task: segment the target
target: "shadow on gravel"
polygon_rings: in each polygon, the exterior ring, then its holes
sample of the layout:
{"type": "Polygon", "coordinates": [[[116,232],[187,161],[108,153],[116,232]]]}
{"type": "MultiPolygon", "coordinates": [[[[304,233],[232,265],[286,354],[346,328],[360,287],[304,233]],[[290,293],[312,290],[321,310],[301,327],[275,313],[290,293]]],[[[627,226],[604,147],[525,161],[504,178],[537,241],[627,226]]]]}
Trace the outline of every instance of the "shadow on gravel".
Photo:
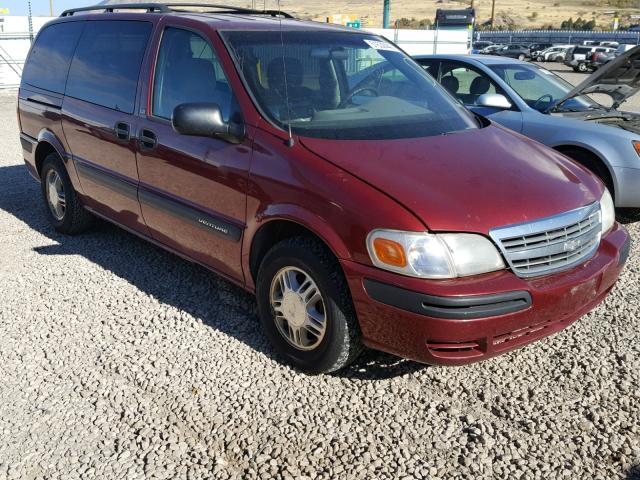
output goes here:
{"type": "MultiPolygon", "coordinates": [[[[22,165],[0,167],[0,209],[12,215],[57,244],[33,248],[40,255],[61,255],[68,256],[81,255],[93,263],[125,280],[146,294],[202,320],[207,325],[237,339],[269,358],[280,361],[256,325],[258,321],[255,300],[253,296],[198,265],[193,264],[159,248],[107,222],[98,222],[90,232],[76,237],[62,235],[56,232],[47,220],[38,184],[30,176],[22,165]]],[[[352,366],[336,374],[340,377],[361,380],[373,380],[391,378],[420,370],[423,365],[379,352],[365,351],[360,359],[352,366]]],[[[82,288],[82,284],[78,282],[70,288],[82,288]]]]}
{"type": "Polygon", "coordinates": [[[389,379],[414,373],[429,367],[427,365],[405,359],[389,354],[372,350],[365,350],[355,363],[340,371],[333,374],[335,377],[369,381],[389,379]]]}
{"type": "Polygon", "coordinates": [[[625,478],[627,480],[640,480],[640,464],[639,464],[635,466],[631,468],[631,469],[627,474],[625,478]]]}

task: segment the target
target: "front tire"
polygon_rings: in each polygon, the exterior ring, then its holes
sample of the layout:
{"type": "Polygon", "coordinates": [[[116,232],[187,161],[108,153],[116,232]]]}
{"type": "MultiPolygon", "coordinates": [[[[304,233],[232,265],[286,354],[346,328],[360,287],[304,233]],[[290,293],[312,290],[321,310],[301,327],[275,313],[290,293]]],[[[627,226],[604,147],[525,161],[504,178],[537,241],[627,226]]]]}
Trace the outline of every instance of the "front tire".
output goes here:
{"type": "Polygon", "coordinates": [[[44,160],[40,174],[41,180],[41,189],[49,220],[56,230],[61,233],[71,235],[77,234],[87,230],[92,225],[94,218],[88,211],[84,209],[67,173],[66,168],[56,153],[51,153],[44,160]]]}
{"type": "Polygon", "coordinates": [[[295,237],[278,242],[266,255],[259,268],[256,287],[256,294],[259,314],[263,329],[276,351],[295,367],[312,374],[333,372],[346,366],[356,359],[362,349],[361,334],[347,283],[337,260],[320,241],[305,237],[295,237]]]}
{"type": "Polygon", "coordinates": [[[586,63],[579,63],[577,67],[577,71],[582,73],[586,73],[588,71],[588,67],[586,63]]]}
{"type": "Polygon", "coordinates": [[[617,208],[616,211],[616,218],[620,223],[625,224],[635,223],[640,221],[640,208],[617,208]]]}

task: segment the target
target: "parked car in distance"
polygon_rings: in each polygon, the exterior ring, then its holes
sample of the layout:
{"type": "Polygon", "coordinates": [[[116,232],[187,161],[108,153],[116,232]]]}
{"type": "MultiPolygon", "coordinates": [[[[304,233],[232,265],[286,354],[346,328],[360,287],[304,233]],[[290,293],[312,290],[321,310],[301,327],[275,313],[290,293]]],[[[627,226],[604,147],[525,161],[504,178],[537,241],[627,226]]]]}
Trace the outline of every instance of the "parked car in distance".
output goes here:
{"type": "Polygon", "coordinates": [[[600,52],[592,54],[590,65],[589,65],[591,70],[596,70],[602,67],[619,56],[634,48],[637,48],[637,45],[622,44],[617,47],[615,51],[606,53],[600,52]]]}
{"type": "Polygon", "coordinates": [[[540,62],[556,62],[560,57],[563,61],[567,50],[568,49],[574,47],[571,45],[556,45],[541,51],[532,53],[532,57],[535,61],[540,62]]]}
{"type": "Polygon", "coordinates": [[[549,43],[534,43],[527,45],[527,47],[531,53],[531,57],[535,59],[537,54],[544,50],[545,50],[553,46],[553,44],[549,43]]]}
{"type": "Polygon", "coordinates": [[[491,45],[484,48],[480,51],[480,54],[486,55],[490,54],[507,46],[500,44],[493,44],[495,45],[491,45]]]}
{"type": "Polygon", "coordinates": [[[494,45],[493,42],[489,41],[474,41],[472,45],[472,52],[473,54],[477,54],[481,52],[484,49],[490,46],[494,45]]]}
{"type": "Polygon", "coordinates": [[[626,62],[635,62],[639,52],[633,49],[590,77],[576,88],[550,71],[531,63],[496,57],[451,55],[425,56],[413,57],[469,109],[491,120],[534,139],[570,157],[599,176],[614,197],[620,218],[626,221],[640,220],[640,115],[616,110],[622,103],[639,89],[634,76],[624,75],[626,62]],[[609,94],[612,98],[612,105],[604,107],[586,95],[593,93],[609,94]]]}
{"type": "Polygon", "coordinates": [[[613,52],[616,50],[610,47],[592,46],[578,46],[568,50],[565,57],[564,64],[573,68],[574,71],[584,73],[589,71],[592,53],[608,53],[613,52]]]}
{"type": "Polygon", "coordinates": [[[75,234],[88,229],[95,214],[221,275],[256,295],[259,320],[276,353],[298,368],[314,373],[338,370],[355,359],[364,345],[432,364],[456,365],[481,360],[513,349],[563,329],[600,303],[615,284],[629,251],[629,234],[615,220],[612,197],[595,175],[555,151],[470,113],[393,43],[371,33],[294,19],[280,12],[209,6],[195,16],[188,4],[108,5],[68,11],[41,29],[27,59],[18,96],[20,138],[27,170],[41,183],[42,196],[51,225],[60,233],[75,234]]]}
{"type": "Polygon", "coordinates": [[[491,55],[513,58],[520,60],[525,60],[531,58],[531,52],[527,46],[523,45],[507,45],[502,48],[492,51],[491,55]]]}

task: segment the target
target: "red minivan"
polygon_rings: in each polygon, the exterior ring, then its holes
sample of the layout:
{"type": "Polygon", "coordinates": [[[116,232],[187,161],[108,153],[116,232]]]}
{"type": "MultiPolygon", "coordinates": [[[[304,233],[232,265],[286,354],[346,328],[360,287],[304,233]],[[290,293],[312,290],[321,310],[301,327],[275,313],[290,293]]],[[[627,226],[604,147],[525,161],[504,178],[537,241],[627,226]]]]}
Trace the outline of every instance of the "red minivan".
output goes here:
{"type": "Polygon", "coordinates": [[[72,235],[87,229],[97,215],[213,271],[256,294],[262,326],[275,350],[295,366],[309,372],[331,372],[349,364],[365,345],[430,364],[459,365],[491,357],[561,330],[600,303],[614,285],[628,255],[630,240],[626,230],[615,222],[612,199],[600,181],[583,168],[554,151],[470,113],[447,94],[424,70],[387,40],[365,32],[293,19],[283,13],[219,7],[145,4],[70,10],[41,29],[27,60],[19,93],[18,111],[25,162],[31,174],[40,182],[50,221],[58,231],[72,235]]]}

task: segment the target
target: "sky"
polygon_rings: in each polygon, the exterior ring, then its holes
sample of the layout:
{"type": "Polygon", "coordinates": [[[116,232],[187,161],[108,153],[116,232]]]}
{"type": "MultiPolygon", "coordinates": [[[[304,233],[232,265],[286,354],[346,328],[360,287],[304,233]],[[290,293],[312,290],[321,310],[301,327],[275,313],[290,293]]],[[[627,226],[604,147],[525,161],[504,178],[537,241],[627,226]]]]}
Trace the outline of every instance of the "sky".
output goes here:
{"type": "MultiPolygon", "coordinates": [[[[100,0],[53,0],[54,8],[54,15],[58,15],[65,9],[91,5],[100,3],[100,0]]],[[[27,15],[28,11],[27,0],[0,0],[0,8],[9,8],[9,15],[27,15]]],[[[49,0],[31,0],[32,11],[33,15],[49,15],[49,0]]]]}

